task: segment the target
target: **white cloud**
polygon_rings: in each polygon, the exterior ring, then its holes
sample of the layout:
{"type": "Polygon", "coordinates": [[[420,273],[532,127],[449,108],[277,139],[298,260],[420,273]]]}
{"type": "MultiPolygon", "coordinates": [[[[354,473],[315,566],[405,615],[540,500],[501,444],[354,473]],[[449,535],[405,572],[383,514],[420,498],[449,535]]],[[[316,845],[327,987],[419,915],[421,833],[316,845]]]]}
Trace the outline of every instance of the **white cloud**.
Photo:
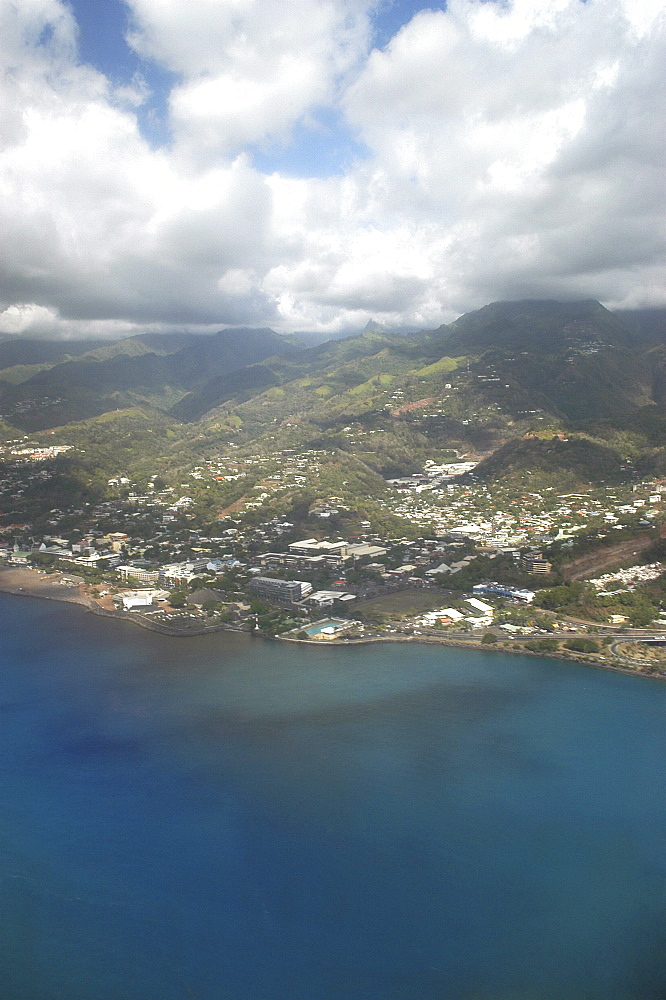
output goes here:
{"type": "MultiPolygon", "coordinates": [[[[394,228],[406,218],[428,221],[430,246],[444,239],[438,294],[443,309],[461,310],[493,298],[537,294],[608,296],[612,286],[615,302],[637,287],[643,267],[663,266],[664,176],[663,172],[664,106],[663,96],[664,6],[636,31],[635,5],[603,0],[519,0],[505,5],[451,0],[446,12],[424,11],[405,26],[385,51],[373,53],[359,79],[346,95],[347,111],[375,155],[367,168],[366,188],[373,213],[394,228]]],[[[655,284],[647,282],[645,300],[652,300],[655,284]]]]}
{"type": "Polygon", "coordinates": [[[332,101],[338,85],[366,52],[370,29],[367,10],[372,0],[229,0],[223,4],[216,0],[126,0],[133,16],[134,27],[128,38],[134,48],[180,76],[171,94],[171,118],[178,149],[199,163],[213,156],[237,154],[249,144],[286,138],[293,125],[305,116],[309,108],[332,101]]]}
{"type": "Polygon", "coordinates": [[[666,302],[664,260],[666,0],[515,0],[499,4],[450,0],[446,11],[422,10],[380,51],[368,52],[370,4],[341,0],[130,0],[133,47],[178,75],[169,100],[173,143],[155,151],[142,138],[135,112],[147,93],[140,77],[115,91],[103,75],[78,61],[76,23],[62,0],[0,3],[0,50],[6,71],[0,84],[0,331],[63,335],[236,324],[270,324],[282,329],[359,327],[372,317],[391,325],[433,326],[493,299],[531,296],[599,298],[612,305],[666,302]],[[369,153],[341,174],[326,179],[265,176],[252,166],[251,148],[289,137],[294,124],[308,121],[319,105],[341,110],[369,153]]]}

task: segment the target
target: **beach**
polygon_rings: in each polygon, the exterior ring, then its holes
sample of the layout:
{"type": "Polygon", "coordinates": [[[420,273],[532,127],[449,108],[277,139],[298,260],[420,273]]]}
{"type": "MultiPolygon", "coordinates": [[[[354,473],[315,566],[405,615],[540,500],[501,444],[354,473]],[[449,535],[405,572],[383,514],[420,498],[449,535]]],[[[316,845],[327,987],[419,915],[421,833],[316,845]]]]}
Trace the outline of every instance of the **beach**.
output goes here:
{"type": "Polygon", "coordinates": [[[93,598],[90,594],[91,587],[81,582],[77,582],[75,575],[60,572],[47,575],[27,567],[0,567],[0,592],[26,597],[30,597],[81,605],[94,614],[130,622],[145,629],[176,637],[186,637],[206,634],[210,632],[229,630],[227,625],[204,625],[192,628],[180,628],[163,624],[136,613],[117,610],[114,606],[110,596],[103,598],[93,598]]]}
{"type": "Polygon", "coordinates": [[[68,574],[58,573],[46,575],[39,571],[24,567],[0,567],[0,591],[17,595],[42,598],[80,604],[90,608],[97,603],[82,593],[82,585],[75,582],[69,584],[64,581],[73,579],[68,574]]]}

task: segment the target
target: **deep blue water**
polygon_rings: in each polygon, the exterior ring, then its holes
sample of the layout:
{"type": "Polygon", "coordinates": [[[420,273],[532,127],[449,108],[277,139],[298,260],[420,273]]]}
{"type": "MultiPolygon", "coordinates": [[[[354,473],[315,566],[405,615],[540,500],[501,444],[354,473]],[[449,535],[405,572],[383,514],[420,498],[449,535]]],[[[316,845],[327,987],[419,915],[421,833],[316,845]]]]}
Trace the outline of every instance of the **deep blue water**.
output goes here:
{"type": "Polygon", "coordinates": [[[88,615],[80,608],[0,595],[0,996],[5,1000],[492,1000],[660,1000],[666,996],[666,685],[553,661],[412,645],[362,647],[352,650],[287,646],[230,634],[178,640],[88,615]]]}

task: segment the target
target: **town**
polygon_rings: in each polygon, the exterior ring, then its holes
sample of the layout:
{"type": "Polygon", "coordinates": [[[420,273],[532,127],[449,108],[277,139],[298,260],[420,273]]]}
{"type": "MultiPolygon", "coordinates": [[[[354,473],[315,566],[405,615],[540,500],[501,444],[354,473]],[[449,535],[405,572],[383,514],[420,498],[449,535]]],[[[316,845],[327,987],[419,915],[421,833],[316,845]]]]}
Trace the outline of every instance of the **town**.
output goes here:
{"type": "MultiPolygon", "coordinates": [[[[420,474],[386,480],[384,492],[364,504],[366,517],[359,517],[353,484],[340,483],[336,494],[330,493],[329,456],[325,450],[288,450],[271,455],[237,454],[231,453],[195,464],[179,485],[166,485],[157,472],[141,483],[123,475],[109,479],[105,499],[77,507],[50,508],[45,532],[26,521],[16,521],[1,529],[0,558],[7,567],[31,567],[41,580],[55,581],[104,613],[130,616],[144,626],[178,635],[221,629],[249,630],[299,641],[367,641],[380,638],[473,642],[543,653],[557,652],[655,673],[662,669],[659,657],[636,655],[636,642],[647,628],[654,639],[666,625],[666,607],[661,590],[665,483],[654,479],[560,494],[553,485],[529,491],[476,480],[474,455],[454,456],[447,462],[426,461],[420,474]],[[206,527],[202,523],[210,491],[230,501],[206,527]],[[294,495],[307,498],[295,516],[294,495]]],[[[0,492],[7,506],[19,501],[31,482],[48,483],[54,457],[73,448],[68,444],[47,447],[27,437],[6,442],[0,492]]]]}

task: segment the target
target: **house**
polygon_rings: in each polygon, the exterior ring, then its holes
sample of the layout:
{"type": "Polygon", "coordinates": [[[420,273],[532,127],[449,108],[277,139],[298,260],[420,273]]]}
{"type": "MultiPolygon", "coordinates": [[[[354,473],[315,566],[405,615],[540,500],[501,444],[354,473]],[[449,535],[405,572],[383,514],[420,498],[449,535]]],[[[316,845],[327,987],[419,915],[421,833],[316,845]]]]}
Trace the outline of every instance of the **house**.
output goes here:
{"type": "Polygon", "coordinates": [[[415,564],[404,564],[393,569],[387,571],[387,575],[390,576],[397,577],[406,576],[413,573],[416,568],[415,564]]]}
{"type": "Polygon", "coordinates": [[[434,576],[446,574],[451,572],[450,567],[445,563],[441,563],[440,565],[434,568],[427,570],[425,574],[428,577],[434,577],[434,576]]]}
{"type": "Polygon", "coordinates": [[[11,564],[18,565],[27,565],[29,560],[30,552],[15,550],[10,552],[8,560],[11,564]]]}
{"type": "Polygon", "coordinates": [[[108,542],[112,551],[117,553],[121,551],[122,547],[128,542],[129,538],[127,534],[120,532],[114,532],[103,536],[104,540],[108,542]]]}

